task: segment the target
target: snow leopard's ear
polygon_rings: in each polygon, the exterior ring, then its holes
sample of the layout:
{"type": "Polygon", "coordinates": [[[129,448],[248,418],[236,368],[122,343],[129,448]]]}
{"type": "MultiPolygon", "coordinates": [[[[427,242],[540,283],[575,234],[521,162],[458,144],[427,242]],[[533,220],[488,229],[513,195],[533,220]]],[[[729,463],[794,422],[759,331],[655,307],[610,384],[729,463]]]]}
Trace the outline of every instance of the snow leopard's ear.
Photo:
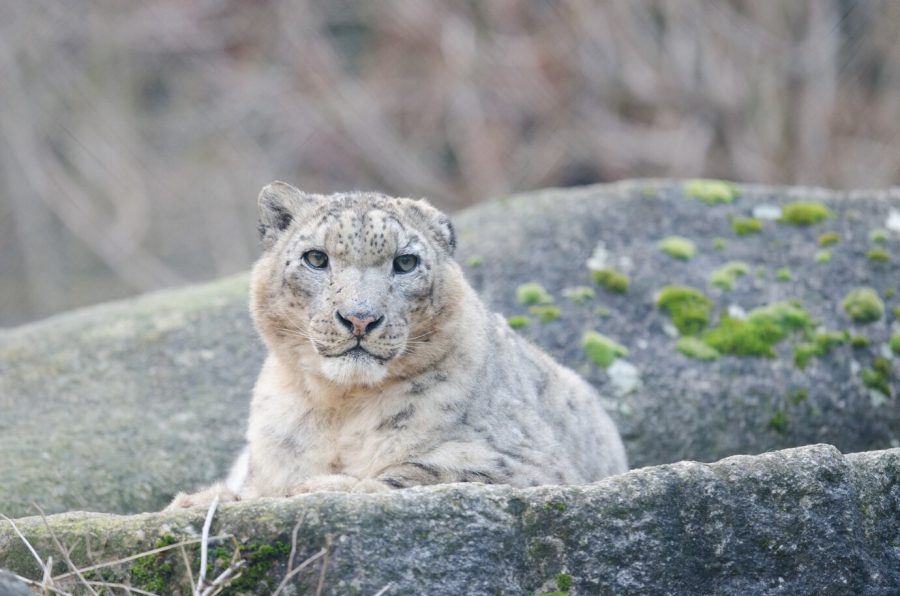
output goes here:
{"type": "Polygon", "coordinates": [[[276,242],[279,237],[291,224],[304,206],[310,204],[315,200],[313,196],[304,193],[295,187],[287,183],[279,181],[275,181],[261,189],[258,198],[258,230],[264,250],[271,248],[276,242]]]}
{"type": "Polygon", "coordinates": [[[419,212],[427,224],[432,236],[446,251],[448,255],[452,256],[456,248],[456,236],[454,228],[448,216],[434,207],[430,205],[426,199],[421,199],[415,202],[419,212]]]}

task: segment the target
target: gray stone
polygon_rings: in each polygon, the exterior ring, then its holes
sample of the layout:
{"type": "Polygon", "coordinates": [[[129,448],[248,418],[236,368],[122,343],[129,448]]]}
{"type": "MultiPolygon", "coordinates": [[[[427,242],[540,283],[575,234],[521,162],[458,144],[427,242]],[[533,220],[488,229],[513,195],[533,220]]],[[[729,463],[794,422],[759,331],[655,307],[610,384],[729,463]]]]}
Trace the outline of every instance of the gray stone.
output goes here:
{"type": "Polygon", "coordinates": [[[97,306],[0,333],[0,489],[0,513],[12,516],[35,514],[34,501],[49,513],[75,509],[129,512],[159,509],[179,487],[194,486],[220,477],[242,442],[249,394],[264,352],[246,313],[247,275],[243,275],[202,286],[148,295],[137,299],[97,306]]]}
{"type": "MultiPolygon", "coordinates": [[[[644,181],[569,190],[551,190],[479,205],[454,216],[460,239],[459,261],[490,306],[510,316],[529,313],[514,297],[519,284],[536,280],[555,296],[562,316],[554,322],[533,322],[521,331],[594,383],[620,428],[634,467],[690,459],[712,461],[735,453],[754,453],[817,442],[832,443],[845,452],[897,447],[900,434],[897,359],[885,347],[892,332],[900,331],[895,313],[900,282],[900,237],[892,231],[884,248],[893,255],[889,263],[868,262],[869,231],[883,228],[900,206],[900,191],[835,193],[815,189],[746,187],[732,204],[712,205],[686,198],[679,182],[644,181]],[[654,305],[654,295],[666,284],[687,284],[704,290],[722,311],[732,306],[748,312],[760,304],[797,297],[824,327],[868,336],[868,348],[840,345],[802,370],[793,364],[794,336],[780,343],[776,359],[725,356],[713,362],[695,361],[677,352],[670,319],[654,305]],[[761,234],[738,237],[731,231],[731,217],[749,217],[757,205],[781,206],[797,200],[827,203],[835,217],[807,228],[765,220],[761,234]],[[839,305],[844,295],[856,286],[875,287],[887,304],[885,317],[866,325],[852,325],[839,305]],[[581,335],[593,328],[628,348],[627,364],[607,370],[590,363],[581,347],[581,335]],[[591,282],[587,262],[592,255],[631,277],[627,294],[614,294],[591,282]],[[709,286],[709,275],[725,262],[746,261],[751,269],[729,292],[709,286]],[[658,240],[669,235],[687,236],[698,246],[691,261],[676,261],[657,250],[658,240]],[[885,354],[893,368],[888,395],[865,386],[860,376],[885,354]],[[830,264],[814,263],[818,235],[831,229],[841,234],[830,264]],[[564,288],[593,284],[596,296],[579,305],[563,296],[564,288]],[[793,281],[777,282],[774,271],[785,266],[792,271],[793,281]],[[715,236],[729,240],[723,251],[714,249],[715,236]]],[[[77,509],[125,513],[160,509],[176,491],[202,485],[223,475],[241,444],[250,392],[264,353],[246,313],[246,275],[216,283],[97,306],[0,333],[0,512],[13,516],[32,514],[35,501],[49,513],[77,509]]]]}
{"type": "Polygon", "coordinates": [[[13,575],[1,569],[0,570],[0,596],[33,596],[34,593],[29,589],[28,585],[13,575]]]}
{"type": "MultiPolygon", "coordinates": [[[[528,594],[552,591],[571,580],[570,594],[897,594],[900,582],[900,449],[843,456],[831,446],[818,445],[754,456],[735,456],[713,464],[684,462],[636,470],[586,486],[552,486],[527,489],[466,484],[418,488],[372,495],[321,493],[289,499],[223,504],[214,517],[211,568],[207,577],[216,577],[231,561],[236,547],[248,565],[234,592],[268,593],[285,577],[292,544],[292,530],[297,527],[295,566],[328,546],[323,584],[325,594],[372,594],[389,585],[388,594],[528,594]]],[[[16,523],[43,559],[56,553],[47,527],[71,550],[74,564],[83,567],[138,554],[155,547],[197,538],[206,512],[197,510],[129,516],[75,513],[50,516],[48,526],[39,518],[20,519],[16,523]]],[[[187,593],[188,575],[178,548],[132,562],[103,569],[103,579],[163,593],[187,593]]],[[[40,577],[37,564],[10,528],[0,522],[0,564],[26,577],[40,577]]],[[[318,583],[324,559],[320,559],[296,576],[291,593],[311,593],[318,583]]],[[[184,546],[195,578],[199,568],[198,544],[184,546]]],[[[66,573],[66,566],[57,564],[55,574],[66,573]]]]}
{"type": "Polygon", "coordinates": [[[475,206],[457,215],[461,263],[477,262],[465,272],[491,308],[510,316],[528,314],[528,308],[516,302],[515,287],[535,280],[554,296],[562,312],[559,320],[543,324],[535,317],[521,332],[588,378],[605,397],[605,405],[621,429],[632,466],[641,466],[690,459],[710,461],[736,453],[752,453],[818,442],[832,443],[845,452],[900,447],[900,367],[896,356],[891,356],[890,397],[864,385],[860,372],[888,353],[884,350],[892,333],[900,332],[900,321],[893,311],[900,303],[900,234],[892,233],[883,246],[893,257],[887,264],[868,261],[870,231],[884,227],[890,212],[900,209],[900,189],[843,193],[815,189],[739,186],[740,194],[731,204],[711,205],[686,197],[682,183],[647,180],[569,190],[548,190],[475,206]],[[687,285],[702,290],[715,302],[713,325],[730,306],[744,310],[786,299],[798,299],[822,328],[868,337],[869,347],[836,346],[824,357],[811,359],[804,370],[794,364],[793,349],[803,338],[795,334],[779,343],[775,359],[726,356],[712,362],[697,361],[677,352],[668,315],[655,306],[655,294],[666,285],[687,285]],[[628,348],[627,361],[637,367],[640,383],[632,392],[617,391],[615,375],[589,362],[579,342],[586,329],[594,329],[628,348]],[[765,220],[760,234],[737,236],[732,229],[732,218],[749,218],[758,206],[778,207],[796,201],[824,203],[833,213],[827,221],[805,227],[765,220]],[[630,276],[628,292],[614,294],[595,284],[595,298],[578,305],[562,295],[566,287],[591,284],[589,261],[595,266],[600,252],[602,264],[630,276]],[[872,286],[887,303],[886,315],[872,324],[854,325],[839,304],[851,288],[872,286]],[[730,261],[745,261],[750,269],[729,292],[710,285],[711,273],[730,261]],[[675,260],[657,249],[659,240],[670,235],[684,236],[696,243],[697,255],[689,261],[675,260]],[[830,263],[815,263],[819,235],[832,230],[840,234],[830,263]],[[781,267],[791,270],[792,281],[778,281],[775,274],[781,267]],[[715,238],[726,239],[725,249],[715,249],[715,238]]]}

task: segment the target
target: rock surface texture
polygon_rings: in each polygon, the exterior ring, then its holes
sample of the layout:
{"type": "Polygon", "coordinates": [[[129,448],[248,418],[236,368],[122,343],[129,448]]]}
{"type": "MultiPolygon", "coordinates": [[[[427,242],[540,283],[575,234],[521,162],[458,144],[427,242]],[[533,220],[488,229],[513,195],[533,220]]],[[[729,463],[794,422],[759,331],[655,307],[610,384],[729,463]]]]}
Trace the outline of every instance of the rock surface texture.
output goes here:
{"type": "MultiPolygon", "coordinates": [[[[507,315],[514,327],[593,382],[622,432],[633,467],[687,460],[714,461],[724,456],[823,442],[848,452],[896,447],[900,438],[900,366],[890,340],[900,332],[900,191],[837,193],[801,188],[736,187],[718,182],[641,181],[569,190],[550,190],[480,205],[454,216],[460,241],[458,259],[489,306],[507,315]],[[694,294],[672,292],[673,286],[691,288],[694,294]]],[[[220,478],[241,445],[250,392],[264,353],[246,314],[246,276],[78,311],[0,333],[0,510],[11,517],[34,514],[33,501],[50,513],[78,509],[125,513],[157,510],[175,493],[220,478]]]]}
{"type": "MultiPolygon", "coordinates": [[[[585,486],[552,486],[521,490],[502,486],[455,484],[371,495],[321,493],[281,500],[262,500],[222,505],[212,522],[207,578],[212,579],[240,559],[243,573],[226,593],[271,593],[293,568],[301,570],[288,581],[292,593],[313,593],[321,581],[324,594],[374,594],[387,586],[386,594],[741,594],[897,594],[900,587],[900,449],[842,456],[833,446],[818,445],[752,456],[736,456],[711,464],[685,462],[641,469],[585,486]],[[324,548],[328,554],[313,558],[324,548]]],[[[124,583],[156,593],[189,593],[188,564],[195,579],[199,569],[198,537],[206,511],[198,510],[124,516],[75,513],[17,520],[17,525],[42,558],[58,554],[47,528],[70,550],[73,563],[81,569],[159,548],[168,549],[121,564],[82,572],[86,580],[124,583]]],[[[0,564],[26,577],[41,578],[41,571],[23,543],[6,524],[0,523],[0,564]]],[[[56,576],[69,571],[57,563],[56,576]]]]}

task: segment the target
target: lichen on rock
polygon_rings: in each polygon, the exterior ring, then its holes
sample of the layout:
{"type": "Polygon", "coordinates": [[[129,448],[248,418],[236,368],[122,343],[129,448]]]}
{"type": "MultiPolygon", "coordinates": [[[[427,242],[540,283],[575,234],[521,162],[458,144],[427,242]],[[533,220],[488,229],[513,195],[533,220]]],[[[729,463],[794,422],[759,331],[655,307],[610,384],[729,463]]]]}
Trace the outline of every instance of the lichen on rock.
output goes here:
{"type": "Polygon", "coordinates": [[[736,198],[740,196],[740,189],[734,184],[730,182],[720,180],[704,179],[696,179],[688,182],[685,186],[684,192],[690,198],[697,199],[709,205],[725,204],[732,203],[736,198]]]}
{"type": "Polygon", "coordinates": [[[885,307],[884,303],[873,288],[865,287],[853,289],[846,295],[841,304],[843,309],[853,322],[860,324],[871,323],[880,319],[884,315],[885,307]]]}
{"type": "Polygon", "coordinates": [[[666,237],[660,241],[659,246],[660,250],[673,258],[681,260],[690,260],[696,255],[696,246],[692,241],[684,237],[675,235],[666,237]]]}
{"type": "Polygon", "coordinates": [[[787,204],[782,207],[782,213],[781,222],[799,226],[808,226],[819,223],[831,217],[831,212],[825,204],[814,202],[796,202],[787,204]]]}
{"type": "Polygon", "coordinates": [[[713,302],[699,290],[685,286],[666,286],[657,295],[655,301],[658,307],[668,312],[673,323],[680,333],[687,335],[697,335],[709,324],[713,302]]]}
{"type": "Polygon", "coordinates": [[[587,356],[596,364],[604,368],[609,367],[617,358],[628,355],[629,351],[622,345],[608,337],[596,331],[590,330],[584,333],[582,340],[582,345],[587,356]]]}

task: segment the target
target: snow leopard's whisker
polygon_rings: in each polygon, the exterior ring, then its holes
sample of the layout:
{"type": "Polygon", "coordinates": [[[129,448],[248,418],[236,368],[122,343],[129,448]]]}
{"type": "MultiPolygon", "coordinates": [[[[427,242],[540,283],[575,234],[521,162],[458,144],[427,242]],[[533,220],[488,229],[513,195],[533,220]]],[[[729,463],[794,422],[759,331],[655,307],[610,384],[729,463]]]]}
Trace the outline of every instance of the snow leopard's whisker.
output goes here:
{"type": "Polygon", "coordinates": [[[410,342],[432,334],[436,331],[435,330],[431,330],[416,336],[408,338],[406,342],[410,342]]]}
{"type": "Polygon", "coordinates": [[[283,327],[276,327],[275,329],[285,334],[306,339],[312,340],[313,336],[308,332],[303,331],[295,329],[291,329],[283,327]]]}

